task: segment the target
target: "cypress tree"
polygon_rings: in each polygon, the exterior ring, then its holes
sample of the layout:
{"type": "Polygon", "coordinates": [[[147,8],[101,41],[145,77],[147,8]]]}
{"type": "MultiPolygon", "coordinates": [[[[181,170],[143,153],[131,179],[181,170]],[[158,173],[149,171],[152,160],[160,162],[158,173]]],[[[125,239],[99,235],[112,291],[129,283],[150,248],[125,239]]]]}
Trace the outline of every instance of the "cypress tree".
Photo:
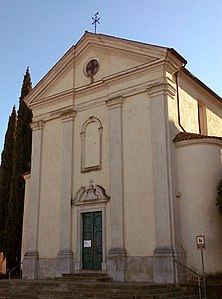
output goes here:
{"type": "Polygon", "coordinates": [[[32,134],[30,126],[32,119],[32,113],[23,100],[32,88],[31,78],[30,76],[29,69],[28,67],[24,76],[19,102],[18,117],[15,136],[16,137],[15,141],[14,154],[13,169],[12,182],[10,192],[9,209],[9,213],[6,224],[7,244],[7,249],[6,253],[7,261],[9,269],[13,267],[19,263],[21,258],[22,229],[23,223],[24,194],[25,192],[25,182],[22,176],[25,172],[30,172],[31,154],[31,142],[32,134]]]}
{"type": "Polygon", "coordinates": [[[16,118],[16,110],[14,105],[11,114],[9,118],[8,125],[5,136],[4,146],[1,157],[0,180],[0,237],[0,251],[3,251],[5,254],[6,246],[6,237],[5,233],[6,225],[6,220],[8,216],[8,205],[10,197],[10,189],[12,180],[13,166],[13,160],[15,140],[16,118]]]}

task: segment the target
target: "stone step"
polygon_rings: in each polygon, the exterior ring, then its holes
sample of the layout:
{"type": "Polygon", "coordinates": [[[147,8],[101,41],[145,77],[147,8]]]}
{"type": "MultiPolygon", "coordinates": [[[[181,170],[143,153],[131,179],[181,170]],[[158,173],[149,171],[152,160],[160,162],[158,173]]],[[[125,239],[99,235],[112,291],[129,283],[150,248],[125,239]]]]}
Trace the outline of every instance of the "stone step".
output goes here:
{"type": "Polygon", "coordinates": [[[185,286],[176,287],[172,285],[158,285],[142,283],[127,283],[105,282],[85,282],[73,281],[69,279],[65,280],[59,280],[57,280],[17,280],[10,280],[0,281],[0,299],[10,299],[14,298],[21,299],[72,299],[86,299],[90,298],[99,299],[170,299],[196,299],[198,298],[194,291],[185,286]]]}
{"type": "Polygon", "coordinates": [[[87,298],[96,299],[195,299],[199,298],[195,295],[186,295],[182,294],[175,297],[175,296],[168,295],[160,296],[151,296],[153,295],[147,296],[131,296],[125,295],[127,296],[121,295],[104,296],[88,295],[82,295],[80,294],[76,296],[77,295],[68,295],[70,296],[62,295],[37,295],[21,293],[19,294],[0,296],[0,299],[89,299],[87,298]]]}
{"type": "Polygon", "coordinates": [[[147,296],[142,296],[137,297],[133,296],[129,297],[128,295],[126,296],[120,295],[122,296],[116,295],[115,295],[107,297],[93,296],[77,295],[79,296],[71,295],[67,296],[63,295],[58,295],[53,296],[49,295],[29,295],[22,293],[21,294],[13,295],[0,296],[0,299],[89,299],[87,298],[96,299],[198,299],[198,297],[197,296],[185,295],[181,294],[176,297],[169,296],[167,295],[159,297],[160,296],[151,296],[153,295],[147,296]]]}
{"type": "Polygon", "coordinates": [[[61,278],[58,279],[62,279],[66,280],[81,281],[88,281],[92,282],[93,281],[97,281],[106,282],[114,280],[106,273],[98,272],[81,272],[83,271],[69,274],[63,274],[61,278]]]}
{"type": "Polygon", "coordinates": [[[170,293],[150,295],[146,295],[120,294],[106,294],[100,293],[102,294],[92,293],[84,293],[80,292],[76,294],[54,293],[55,294],[45,292],[44,294],[29,292],[19,292],[11,294],[8,294],[10,293],[0,295],[0,298],[16,298],[21,299],[30,298],[34,299],[45,298],[51,298],[55,299],[68,298],[83,298],[106,299],[110,298],[127,299],[159,299],[165,298],[170,299],[181,298],[190,298],[197,299],[197,296],[192,294],[184,293],[185,292],[181,293],[174,294],[170,293]]]}
{"type": "MultiPolygon", "coordinates": [[[[17,282],[10,282],[10,288],[12,291],[19,287],[20,290],[27,290],[31,288],[32,290],[37,292],[40,291],[50,290],[50,289],[58,291],[72,291],[73,293],[78,292],[90,292],[93,288],[94,292],[98,293],[102,291],[104,293],[116,293],[114,292],[123,293],[127,293],[129,294],[133,292],[137,294],[146,292],[148,294],[164,293],[169,292],[179,292],[188,290],[186,287],[173,287],[175,286],[141,284],[131,283],[114,283],[116,282],[110,283],[98,283],[63,281],[57,281],[49,282],[41,281],[37,283],[27,282],[25,281],[19,285],[17,282]]],[[[1,288],[0,290],[7,289],[7,282],[5,285],[1,284],[1,288]]]]}

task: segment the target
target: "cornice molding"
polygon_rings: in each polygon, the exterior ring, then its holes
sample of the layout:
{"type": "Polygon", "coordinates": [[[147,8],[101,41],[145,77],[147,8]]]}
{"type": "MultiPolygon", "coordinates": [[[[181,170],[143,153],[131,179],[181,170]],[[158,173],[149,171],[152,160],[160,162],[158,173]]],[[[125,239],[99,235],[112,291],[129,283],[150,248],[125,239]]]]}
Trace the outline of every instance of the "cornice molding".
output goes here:
{"type": "Polygon", "coordinates": [[[171,96],[169,97],[174,98],[175,94],[176,94],[176,90],[173,86],[168,83],[160,83],[162,84],[157,84],[152,86],[147,89],[148,95],[149,93],[150,98],[158,96],[163,94],[166,95],[171,96]]]}
{"type": "MultiPolygon", "coordinates": [[[[152,80],[148,82],[142,82],[141,84],[129,85],[129,87],[122,89],[117,92],[112,92],[107,95],[101,97],[97,97],[95,93],[95,97],[90,100],[83,103],[75,104],[75,110],[77,111],[81,111],[103,105],[109,101],[109,100],[121,97],[124,99],[130,96],[133,96],[140,93],[147,92],[147,90],[155,85],[162,84],[162,80],[160,79],[155,79],[157,80],[152,80]],[[108,96],[108,101],[107,99],[108,96]]],[[[86,91],[87,95],[90,91],[86,91]]],[[[84,93],[83,89],[81,93],[84,93]]]]}
{"type": "Polygon", "coordinates": [[[34,122],[33,121],[30,125],[32,130],[34,131],[38,130],[42,130],[45,124],[46,123],[42,120],[34,122]]]}
{"type": "Polygon", "coordinates": [[[75,110],[77,111],[81,111],[86,110],[92,108],[98,107],[99,106],[104,105],[107,98],[108,97],[105,96],[101,97],[96,98],[98,97],[96,97],[88,101],[82,103],[76,104],[75,105],[75,110]]]}
{"type": "Polygon", "coordinates": [[[41,96],[43,92],[54,83],[57,77],[64,72],[64,70],[72,64],[78,63],[78,62],[82,55],[92,47],[99,51],[105,51],[105,53],[118,53],[122,55],[132,57],[132,55],[138,58],[138,66],[110,76],[103,78],[103,81],[107,84],[115,85],[120,80],[128,80],[129,76],[135,78],[143,75],[142,73],[147,71],[148,68],[155,68],[158,64],[162,63],[167,69],[172,67],[174,70],[179,68],[182,62],[166,47],[158,46],[111,36],[100,34],[94,34],[87,32],[85,33],[76,44],[77,45],[71,47],[38,83],[25,99],[26,104],[30,107],[34,108],[37,105],[41,105],[46,101],[53,101],[57,96],[57,95],[47,98],[42,99],[41,96]]]}
{"type": "Polygon", "coordinates": [[[23,179],[26,181],[31,178],[31,172],[26,172],[22,174],[23,179]]]}
{"type": "Polygon", "coordinates": [[[124,70],[118,73],[112,74],[108,76],[104,77],[100,80],[93,83],[94,84],[89,84],[75,88],[74,90],[75,96],[76,99],[84,94],[90,94],[97,90],[101,91],[106,89],[108,86],[108,88],[117,84],[123,83],[138,78],[144,78],[144,76],[148,75],[156,71],[161,70],[164,68],[164,60],[160,60],[150,63],[143,64],[126,70],[124,70]]]}
{"type": "Polygon", "coordinates": [[[34,116],[33,119],[33,123],[42,120],[46,123],[48,121],[49,121],[60,118],[63,113],[66,113],[66,111],[76,111],[73,109],[73,105],[70,105],[63,108],[58,109],[50,112],[51,111],[38,115],[34,116]]]}
{"type": "MultiPolygon", "coordinates": [[[[75,88],[72,88],[68,90],[63,91],[53,95],[41,98],[37,100],[37,99],[41,92],[45,91],[45,89],[52,83],[48,84],[45,82],[50,80],[50,78],[44,79],[45,77],[40,81],[34,89],[36,88],[39,90],[38,95],[35,91],[35,95],[31,93],[27,97],[26,102],[28,106],[32,109],[41,106],[45,106],[57,101],[65,97],[72,97],[77,96],[83,93],[90,92],[97,89],[97,88],[102,89],[106,88],[106,84],[109,87],[121,82],[125,82],[132,79],[138,78],[150,73],[158,67],[164,67],[164,59],[161,59],[150,62],[116,73],[103,78],[93,84],[89,84],[75,88]],[[44,83],[40,89],[41,81],[44,81],[44,83]]],[[[49,71],[50,77],[53,76],[50,72],[53,70],[49,71]]],[[[54,75],[59,74],[56,70],[53,71],[57,72],[54,75]]]]}
{"type": "Polygon", "coordinates": [[[109,98],[110,99],[106,100],[106,103],[109,109],[122,108],[124,100],[125,99],[121,96],[117,96],[119,97],[109,98]]]}
{"type": "MultiPolygon", "coordinates": [[[[158,71],[157,67],[158,68],[164,68],[164,61],[163,60],[159,61],[154,61],[156,62],[141,65],[128,70],[123,71],[119,73],[113,74],[98,81],[93,84],[89,84],[75,88],[70,89],[47,97],[41,98],[37,101],[30,102],[29,106],[31,109],[41,107],[46,107],[54,103],[61,102],[62,99],[72,101],[74,101],[74,97],[77,100],[84,95],[96,93],[96,92],[100,91],[104,92],[112,86],[122,83],[134,80],[135,79],[143,78],[151,72],[158,71]]],[[[78,106],[85,106],[85,104],[76,104],[76,111],[78,106]]],[[[139,89],[136,84],[133,88],[134,90],[137,89],[137,93],[139,89]]],[[[101,102],[99,99],[99,105],[104,101],[100,95],[101,102]]],[[[126,90],[132,89],[130,84],[129,85],[130,87],[126,90]]],[[[97,99],[99,97],[96,97],[95,102],[98,102],[97,99]]],[[[145,82],[141,84],[145,85],[145,82]]],[[[98,105],[97,103],[94,104],[98,105]]]]}
{"type": "Polygon", "coordinates": [[[222,147],[222,140],[211,138],[207,138],[208,137],[204,138],[199,138],[187,140],[178,141],[174,143],[176,148],[179,148],[185,146],[205,145],[212,145],[222,147]]]}
{"type": "Polygon", "coordinates": [[[76,56],[76,57],[84,51],[86,47],[90,45],[99,47],[106,48],[106,52],[109,50],[114,50],[125,51],[130,52],[138,56],[150,56],[156,59],[157,59],[162,56],[162,57],[166,55],[167,47],[158,46],[141,42],[129,40],[127,39],[101,34],[93,34],[89,32],[85,32],[85,33],[75,46],[76,56]]]}
{"type": "Polygon", "coordinates": [[[24,100],[28,107],[30,107],[36,102],[36,98],[38,98],[42,92],[43,92],[57,79],[59,74],[60,74],[66,69],[69,64],[73,63],[74,57],[74,47],[71,47],[61,58],[48,72],[37,84],[33,89],[24,99],[24,100]]]}
{"type": "Polygon", "coordinates": [[[129,80],[139,78],[154,72],[154,71],[158,71],[158,67],[160,70],[164,68],[165,59],[160,59],[153,62],[146,63],[120,72],[118,73],[112,74],[108,76],[103,78],[104,83],[108,85],[108,86],[112,86],[118,83],[124,82],[129,80]]]}
{"type": "Polygon", "coordinates": [[[178,57],[177,57],[169,51],[168,50],[165,60],[165,67],[164,65],[165,70],[172,74],[180,70],[184,67],[185,67],[186,62],[185,60],[183,61],[179,60],[178,57]]]}
{"type": "Polygon", "coordinates": [[[74,120],[76,115],[76,111],[72,109],[68,109],[66,110],[61,113],[60,112],[60,117],[64,123],[65,122],[66,122],[74,120]]]}
{"type": "Polygon", "coordinates": [[[60,101],[65,98],[68,98],[73,99],[74,95],[74,89],[72,88],[73,89],[66,90],[50,96],[41,98],[41,99],[30,104],[29,106],[31,109],[35,107],[41,106],[42,107],[46,106],[54,102],[60,101]]]}

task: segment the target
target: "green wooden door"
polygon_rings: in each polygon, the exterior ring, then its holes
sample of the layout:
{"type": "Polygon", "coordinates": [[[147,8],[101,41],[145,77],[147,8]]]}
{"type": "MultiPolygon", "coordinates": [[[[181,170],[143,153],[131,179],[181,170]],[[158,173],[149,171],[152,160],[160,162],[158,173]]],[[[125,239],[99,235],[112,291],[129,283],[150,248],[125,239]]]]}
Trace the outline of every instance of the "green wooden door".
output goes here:
{"type": "Polygon", "coordinates": [[[83,216],[83,247],[82,245],[83,250],[82,254],[83,260],[83,269],[92,269],[96,270],[101,269],[102,255],[102,212],[94,212],[90,213],[84,213],[83,216]]]}

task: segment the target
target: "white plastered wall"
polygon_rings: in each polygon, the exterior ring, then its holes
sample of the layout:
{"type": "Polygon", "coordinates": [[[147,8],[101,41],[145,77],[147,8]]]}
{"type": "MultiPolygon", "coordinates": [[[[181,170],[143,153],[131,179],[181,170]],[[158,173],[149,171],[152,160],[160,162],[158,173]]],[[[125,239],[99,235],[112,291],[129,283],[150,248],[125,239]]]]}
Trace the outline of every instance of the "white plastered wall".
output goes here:
{"type": "MultiPolygon", "coordinates": [[[[172,138],[174,138],[176,133],[183,130],[180,125],[184,128],[186,132],[191,133],[199,133],[198,108],[198,102],[200,101],[202,105],[206,107],[206,120],[207,134],[210,136],[222,136],[222,118],[221,103],[202,87],[193,81],[187,76],[183,74],[179,73],[178,81],[179,87],[179,104],[180,122],[179,126],[178,109],[177,94],[175,94],[174,99],[169,99],[168,108],[169,106],[169,119],[174,127],[172,131],[172,138]]],[[[174,81],[176,89],[175,77],[170,78],[174,81]]]]}
{"type": "Polygon", "coordinates": [[[42,155],[41,176],[41,188],[39,214],[39,227],[38,242],[39,258],[56,258],[59,249],[60,213],[61,177],[61,163],[62,125],[61,119],[56,119],[45,123],[43,137],[42,155]]]}
{"type": "Polygon", "coordinates": [[[152,256],[155,246],[155,229],[153,193],[152,155],[151,131],[149,112],[149,102],[147,93],[141,93],[125,99],[123,107],[123,156],[124,178],[124,211],[125,245],[128,256],[152,256]]]}
{"type": "Polygon", "coordinates": [[[206,250],[204,250],[205,267],[206,273],[221,272],[222,268],[221,256],[222,248],[221,238],[222,218],[215,204],[217,195],[216,190],[217,185],[222,175],[221,152],[222,143],[220,141],[209,139],[198,140],[181,141],[176,144],[177,148],[177,155],[178,175],[180,196],[182,230],[181,230],[183,246],[185,250],[187,258],[187,266],[196,271],[201,273],[202,269],[200,252],[196,246],[196,236],[200,235],[204,235],[206,240],[206,250]]]}
{"type": "Polygon", "coordinates": [[[221,117],[212,112],[211,110],[207,109],[206,111],[207,119],[208,135],[211,136],[222,136],[222,121],[221,117]]]}

